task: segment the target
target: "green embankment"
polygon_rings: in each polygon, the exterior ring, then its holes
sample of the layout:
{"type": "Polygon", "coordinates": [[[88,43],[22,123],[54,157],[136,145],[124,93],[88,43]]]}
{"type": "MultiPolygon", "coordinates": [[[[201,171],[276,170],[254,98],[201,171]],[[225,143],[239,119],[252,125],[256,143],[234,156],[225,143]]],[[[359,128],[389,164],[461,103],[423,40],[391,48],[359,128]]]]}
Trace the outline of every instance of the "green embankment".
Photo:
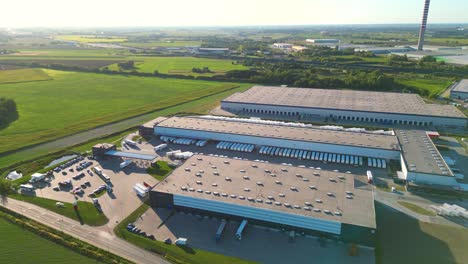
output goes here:
{"type": "Polygon", "coordinates": [[[57,264],[66,263],[86,264],[99,263],[98,261],[88,258],[52,242],[7,221],[1,218],[0,219],[0,242],[1,246],[0,263],[18,264],[37,263],[57,264]]]}
{"type": "Polygon", "coordinates": [[[17,194],[10,194],[9,197],[18,200],[24,201],[41,207],[59,214],[72,219],[91,226],[100,226],[105,224],[108,222],[108,218],[104,214],[100,213],[92,203],[82,201],[78,201],[78,211],[75,211],[71,203],[61,202],[65,205],[62,207],[58,207],[56,204],[58,201],[50,199],[32,196],[28,196],[17,194]]]}
{"type": "Polygon", "coordinates": [[[459,228],[421,222],[395,210],[378,203],[376,203],[377,233],[376,264],[408,263],[443,264],[465,263],[468,258],[468,251],[465,249],[468,242],[468,229],[464,228],[459,228]]]}

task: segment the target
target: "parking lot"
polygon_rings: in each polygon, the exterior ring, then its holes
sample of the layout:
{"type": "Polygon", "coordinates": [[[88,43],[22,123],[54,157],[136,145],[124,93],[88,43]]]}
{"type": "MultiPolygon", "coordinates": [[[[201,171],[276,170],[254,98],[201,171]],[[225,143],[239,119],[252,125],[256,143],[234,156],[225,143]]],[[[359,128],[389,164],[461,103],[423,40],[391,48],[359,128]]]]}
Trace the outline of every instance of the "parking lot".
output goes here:
{"type": "Polygon", "coordinates": [[[355,257],[348,256],[348,245],[329,240],[321,243],[317,237],[296,236],[294,241],[290,241],[288,232],[259,226],[248,225],[241,241],[235,239],[235,234],[240,222],[228,222],[221,240],[216,243],[215,236],[216,230],[221,222],[218,218],[188,214],[180,212],[171,215],[168,209],[154,208],[149,210],[136,221],[135,225],[143,231],[149,234],[153,234],[157,240],[164,241],[167,237],[173,241],[180,237],[188,238],[188,244],[192,247],[264,263],[370,263],[374,263],[374,250],[359,248],[359,256],[355,257]]]}
{"type": "Polygon", "coordinates": [[[119,165],[123,160],[116,158],[108,158],[101,160],[88,160],[93,163],[87,168],[79,172],[75,169],[78,163],[60,172],[54,172],[52,177],[49,177],[50,181],[40,184],[35,184],[37,188],[35,192],[37,196],[65,202],[71,202],[78,200],[92,202],[92,198],[87,196],[100,186],[104,184],[108,185],[112,188],[112,192],[104,190],[98,198],[102,210],[109,219],[108,227],[112,228],[121,220],[127,216],[142,204],[132,187],[137,183],[143,184],[144,182],[152,186],[157,183],[157,180],[147,174],[144,167],[137,163],[129,166],[122,170],[119,165]],[[110,183],[106,183],[94,172],[88,174],[87,170],[95,166],[97,166],[111,179],[110,183]],[[60,190],[54,190],[55,187],[59,186],[59,183],[67,180],[71,180],[71,185],[65,186],[60,186],[60,190]],[[75,188],[81,186],[85,187],[82,193],[74,195],[71,191],[75,188]],[[73,180],[73,176],[81,173],[85,176],[73,180]],[[90,182],[87,186],[83,185],[86,182],[90,182]],[[66,171],[66,176],[61,172],[66,171]],[[73,167],[73,172],[69,171],[73,167]]]}

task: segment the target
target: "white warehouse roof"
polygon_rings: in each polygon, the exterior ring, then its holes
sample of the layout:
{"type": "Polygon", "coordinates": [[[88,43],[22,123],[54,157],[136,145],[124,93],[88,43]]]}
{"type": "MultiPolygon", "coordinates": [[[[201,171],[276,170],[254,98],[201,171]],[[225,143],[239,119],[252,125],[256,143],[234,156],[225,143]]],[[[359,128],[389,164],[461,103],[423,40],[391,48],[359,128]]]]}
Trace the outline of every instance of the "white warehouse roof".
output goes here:
{"type": "Polygon", "coordinates": [[[181,129],[195,131],[202,131],[218,133],[243,135],[266,138],[285,139],[290,140],[328,144],[341,145],[366,148],[382,149],[399,151],[398,139],[394,135],[389,135],[332,130],[312,128],[306,128],[291,126],[260,124],[248,122],[211,119],[196,117],[172,117],[160,122],[156,126],[156,134],[159,128],[166,128],[181,129]]]}
{"type": "Polygon", "coordinates": [[[454,106],[450,105],[427,104],[419,95],[415,94],[363,91],[328,89],[304,88],[263,86],[255,86],[244,92],[236,93],[221,101],[223,102],[234,103],[241,103],[257,105],[290,106],[288,107],[316,108],[351,111],[372,112],[412,115],[432,116],[458,118],[466,118],[464,114],[454,106]]]}
{"type": "Polygon", "coordinates": [[[341,172],[328,171],[266,163],[200,155],[195,155],[186,161],[184,165],[175,170],[155,187],[153,191],[220,202],[225,203],[270,210],[297,215],[372,228],[376,228],[373,193],[371,186],[364,175],[349,174],[341,172]]]}

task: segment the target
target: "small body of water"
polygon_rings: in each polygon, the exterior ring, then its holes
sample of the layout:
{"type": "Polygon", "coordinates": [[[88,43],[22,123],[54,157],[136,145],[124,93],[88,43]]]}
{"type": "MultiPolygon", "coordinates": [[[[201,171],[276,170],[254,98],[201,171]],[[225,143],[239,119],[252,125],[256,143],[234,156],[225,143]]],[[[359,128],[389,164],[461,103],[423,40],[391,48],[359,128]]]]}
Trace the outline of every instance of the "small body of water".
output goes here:
{"type": "Polygon", "coordinates": [[[68,156],[64,156],[60,158],[54,160],[44,167],[45,168],[50,167],[63,162],[74,158],[78,156],[76,155],[66,155],[68,156]]]}

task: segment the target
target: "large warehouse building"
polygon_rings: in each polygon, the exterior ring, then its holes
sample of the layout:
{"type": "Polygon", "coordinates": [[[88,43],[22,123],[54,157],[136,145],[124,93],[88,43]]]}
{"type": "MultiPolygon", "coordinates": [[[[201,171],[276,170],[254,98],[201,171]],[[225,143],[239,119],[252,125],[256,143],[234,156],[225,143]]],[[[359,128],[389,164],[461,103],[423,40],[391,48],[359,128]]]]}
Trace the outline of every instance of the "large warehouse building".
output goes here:
{"type": "Polygon", "coordinates": [[[450,95],[452,98],[466,100],[464,99],[468,99],[468,79],[464,79],[460,81],[453,86],[450,92],[450,95]]]}
{"type": "Polygon", "coordinates": [[[459,185],[453,173],[430,138],[425,131],[419,130],[396,130],[395,132],[400,142],[401,150],[401,156],[402,178],[410,183],[413,183],[418,185],[443,186],[458,188],[459,185]]]}
{"type": "Polygon", "coordinates": [[[298,126],[291,123],[285,123],[279,124],[264,122],[252,123],[252,120],[248,120],[236,118],[229,118],[223,119],[218,117],[206,116],[200,117],[173,117],[165,119],[159,118],[152,123],[148,123],[141,128],[140,131],[147,131],[154,128],[154,135],[220,141],[234,142],[248,144],[252,144],[258,146],[270,146],[274,147],[306,150],[339,154],[354,155],[377,158],[398,160],[400,157],[400,152],[398,141],[395,136],[386,134],[364,133],[332,130],[298,126]]]}
{"type": "Polygon", "coordinates": [[[233,220],[247,220],[251,223],[256,223],[314,234],[321,233],[329,234],[338,236],[345,241],[373,245],[374,233],[376,227],[373,194],[371,185],[367,183],[367,176],[328,171],[243,160],[201,155],[196,155],[187,160],[186,165],[178,168],[162,181],[156,185],[150,193],[150,198],[153,206],[205,213],[233,220]]]}
{"type": "Polygon", "coordinates": [[[305,120],[317,118],[328,118],[350,122],[360,122],[386,124],[393,124],[413,126],[452,126],[465,127],[467,123],[466,116],[454,106],[450,105],[427,104],[419,95],[412,94],[343,90],[302,88],[259,86],[255,86],[243,93],[236,93],[221,101],[221,108],[231,112],[252,116],[261,116],[278,117],[284,119],[299,120],[305,120]]]}

